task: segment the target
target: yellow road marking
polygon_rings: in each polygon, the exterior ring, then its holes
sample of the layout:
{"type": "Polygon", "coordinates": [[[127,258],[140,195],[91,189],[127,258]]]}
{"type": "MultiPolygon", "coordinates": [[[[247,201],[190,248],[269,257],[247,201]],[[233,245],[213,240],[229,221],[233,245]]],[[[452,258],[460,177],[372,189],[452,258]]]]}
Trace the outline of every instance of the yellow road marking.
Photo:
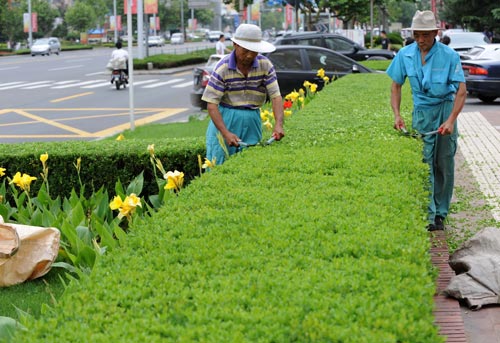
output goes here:
{"type": "Polygon", "coordinates": [[[52,100],[49,102],[54,103],[61,102],[67,100],[73,99],[79,97],[90,95],[94,93],[95,92],[87,92],[83,93],[77,94],[70,96],[66,97],[52,100]]]}
{"type": "Polygon", "coordinates": [[[67,125],[61,124],[55,121],[51,120],[38,116],[34,115],[23,110],[15,110],[16,113],[43,123],[60,128],[67,131],[72,132],[81,136],[87,136],[91,135],[91,134],[85,131],[77,129],[73,127],[67,125]]]}
{"type": "MultiPolygon", "coordinates": [[[[135,126],[139,126],[157,121],[174,115],[187,110],[186,108],[174,108],[172,109],[167,109],[161,112],[138,120],[134,120],[135,126]]],[[[99,137],[105,137],[130,128],[130,123],[126,123],[109,128],[95,133],[93,134],[99,137]]]]}
{"type": "MultiPolygon", "coordinates": [[[[57,127],[64,130],[75,133],[75,135],[69,134],[34,134],[0,135],[0,138],[17,138],[21,137],[30,138],[96,138],[108,136],[130,128],[130,122],[128,122],[93,133],[84,131],[61,123],[62,121],[79,120],[92,120],[97,118],[116,117],[129,117],[130,113],[128,108],[68,108],[58,109],[40,108],[38,109],[0,109],[0,115],[10,113],[14,113],[32,119],[31,121],[20,121],[13,123],[0,124],[0,127],[22,125],[41,123],[57,127]],[[101,114],[83,116],[70,118],[66,116],[62,118],[50,120],[30,113],[27,111],[66,111],[64,112],[75,111],[82,112],[86,111],[91,112],[116,111],[120,111],[119,113],[101,114]]],[[[172,116],[187,110],[187,108],[138,108],[134,110],[135,116],[139,115],[144,118],[134,120],[135,127],[150,123],[172,116]],[[152,116],[147,114],[153,112],[152,116]]]]}
{"type": "Polygon", "coordinates": [[[181,76],[189,74],[193,74],[192,73],[191,69],[190,71],[181,72],[173,74],[175,75],[173,76],[181,76]]]}

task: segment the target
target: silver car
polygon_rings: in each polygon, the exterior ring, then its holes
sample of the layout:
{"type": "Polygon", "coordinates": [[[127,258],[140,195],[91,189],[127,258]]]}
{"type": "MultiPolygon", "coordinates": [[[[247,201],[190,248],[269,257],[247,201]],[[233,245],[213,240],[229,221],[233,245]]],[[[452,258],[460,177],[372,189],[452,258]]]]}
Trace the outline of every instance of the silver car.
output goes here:
{"type": "Polygon", "coordinates": [[[43,38],[35,40],[31,47],[31,56],[40,55],[49,55],[52,53],[59,55],[61,49],[61,45],[59,39],[54,37],[48,38],[43,38]]]}

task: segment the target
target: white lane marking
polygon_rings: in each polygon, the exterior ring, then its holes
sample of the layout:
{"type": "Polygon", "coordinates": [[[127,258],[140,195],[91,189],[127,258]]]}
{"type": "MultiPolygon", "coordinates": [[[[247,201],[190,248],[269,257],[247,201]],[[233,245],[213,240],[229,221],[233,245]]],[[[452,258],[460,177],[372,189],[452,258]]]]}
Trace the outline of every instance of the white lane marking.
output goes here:
{"type": "Polygon", "coordinates": [[[96,88],[110,86],[108,87],[113,87],[113,84],[110,83],[110,81],[107,81],[93,85],[91,85],[80,87],[83,88],[89,89],[92,88],[96,88]]]}
{"type": "Polygon", "coordinates": [[[100,75],[110,75],[110,73],[104,72],[95,72],[93,73],[85,74],[85,76],[89,76],[100,75]]]}
{"type": "MultiPolygon", "coordinates": [[[[160,82],[152,85],[148,85],[141,88],[154,88],[174,83],[185,80],[183,79],[173,79],[168,81],[162,82],[160,82]]],[[[192,80],[191,83],[192,85],[192,80]]]]}
{"type": "Polygon", "coordinates": [[[50,71],[57,71],[61,70],[74,69],[79,68],[85,66],[83,65],[76,65],[74,66],[64,67],[58,68],[54,68],[48,70],[50,71]]]}
{"type": "Polygon", "coordinates": [[[104,80],[92,80],[88,81],[80,82],[74,84],[70,84],[53,87],[50,88],[54,89],[59,89],[75,87],[92,84],[95,83],[100,83],[106,81],[104,80]]]}
{"type": "Polygon", "coordinates": [[[0,71],[4,70],[8,70],[17,69],[21,67],[8,67],[6,68],[0,68],[0,71]]]}
{"type": "Polygon", "coordinates": [[[81,80],[66,80],[64,81],[60,81],[53,83],[56,85],[62,85],[71,83],[75,82],[79,82],[81,80]]]}
{"type": "Polygon", "coordinates": [[[184,88],[190,86],[194,85],[193,84],[193,81],[187,81],[189,82],[185,82],[181,84],[178,84],[171,87],[173,88],[184,88]]]}
{"type": "Polygon", "coordinates": [[[10,89],[19,88],[26,86],[36,85],[41,84],[53,82],[54,81],[51,80],[47,81],[42,81],[32,82],[28,82],[21,84],[13,85],[4,87],[0,87],[0,90],[10,89]]]}
{"type": "Polygon", "coordinates": [[[19,84],[24,82],[22,81],[15,81],[17,82],[12,82],[1,84],[0,83],[0,87],[4,87],[6,86],[19,84]]]}
{"type": "Polygon", "coordinates": [[[138,85],[150,83],[160,81],[157,79],[152,79],[152,80],[136,81],[134,81],[134,85],[138,85]]]}

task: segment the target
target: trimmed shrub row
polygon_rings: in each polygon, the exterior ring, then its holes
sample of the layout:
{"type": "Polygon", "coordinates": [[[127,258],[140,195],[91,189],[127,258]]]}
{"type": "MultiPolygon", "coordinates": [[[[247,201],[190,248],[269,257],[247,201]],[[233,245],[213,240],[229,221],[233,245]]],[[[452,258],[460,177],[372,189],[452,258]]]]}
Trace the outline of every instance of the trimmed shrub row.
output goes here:
{"type": "Polygon", "coordinates": [[[398,135],[393,129],[389,101],[390,79],[381,73],[346,76],[326,87],[308,106],[286,122],[286,138],[269,146],[250,148],[196,179],[156,215],[132,226],[124,247],[102,257],[90,276],[71,284],[59,304],[36,321],[25,323],[29,330],[19,334],[18,342],[197,342],[442,342],[432,316],[435,274],[428,254],[429,242],[425,226],[427,168],[421,161],[420,141],[398,135]]]}

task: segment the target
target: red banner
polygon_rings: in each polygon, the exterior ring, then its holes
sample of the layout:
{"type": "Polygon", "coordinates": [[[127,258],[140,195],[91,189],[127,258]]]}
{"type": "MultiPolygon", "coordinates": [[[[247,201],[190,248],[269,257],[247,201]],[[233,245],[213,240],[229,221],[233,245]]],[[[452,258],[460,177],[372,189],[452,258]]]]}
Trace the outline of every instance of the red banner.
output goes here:
{"type": "MultiPolygon", "coordinates": [[[[131,14],[137,14],[137,0],[131,0],[131,14]]],[[[126,0],[124,0],[124,14],[128,14],[128,1],[126,0]]]]}
{"type": "Polygon", "coordinates": [[[293,21],[293,7],[291,5],[287,4],[286,7],[286,24],[291,25],[293,21]]]}
{"type": "MultiPolygon", "coordinates": [[[[31,13],[31,32],[37,32],[37,13],[31,13]]],[[[25,33],[29,32],[29,13],[24,13],[23,16],[23,30],[25,33]]]]}
{"type": "Polygon", "coordinates": [[[158,0],[144,0],[144,13],[147,14],[157,14],[158,12],[158,0]]]}

